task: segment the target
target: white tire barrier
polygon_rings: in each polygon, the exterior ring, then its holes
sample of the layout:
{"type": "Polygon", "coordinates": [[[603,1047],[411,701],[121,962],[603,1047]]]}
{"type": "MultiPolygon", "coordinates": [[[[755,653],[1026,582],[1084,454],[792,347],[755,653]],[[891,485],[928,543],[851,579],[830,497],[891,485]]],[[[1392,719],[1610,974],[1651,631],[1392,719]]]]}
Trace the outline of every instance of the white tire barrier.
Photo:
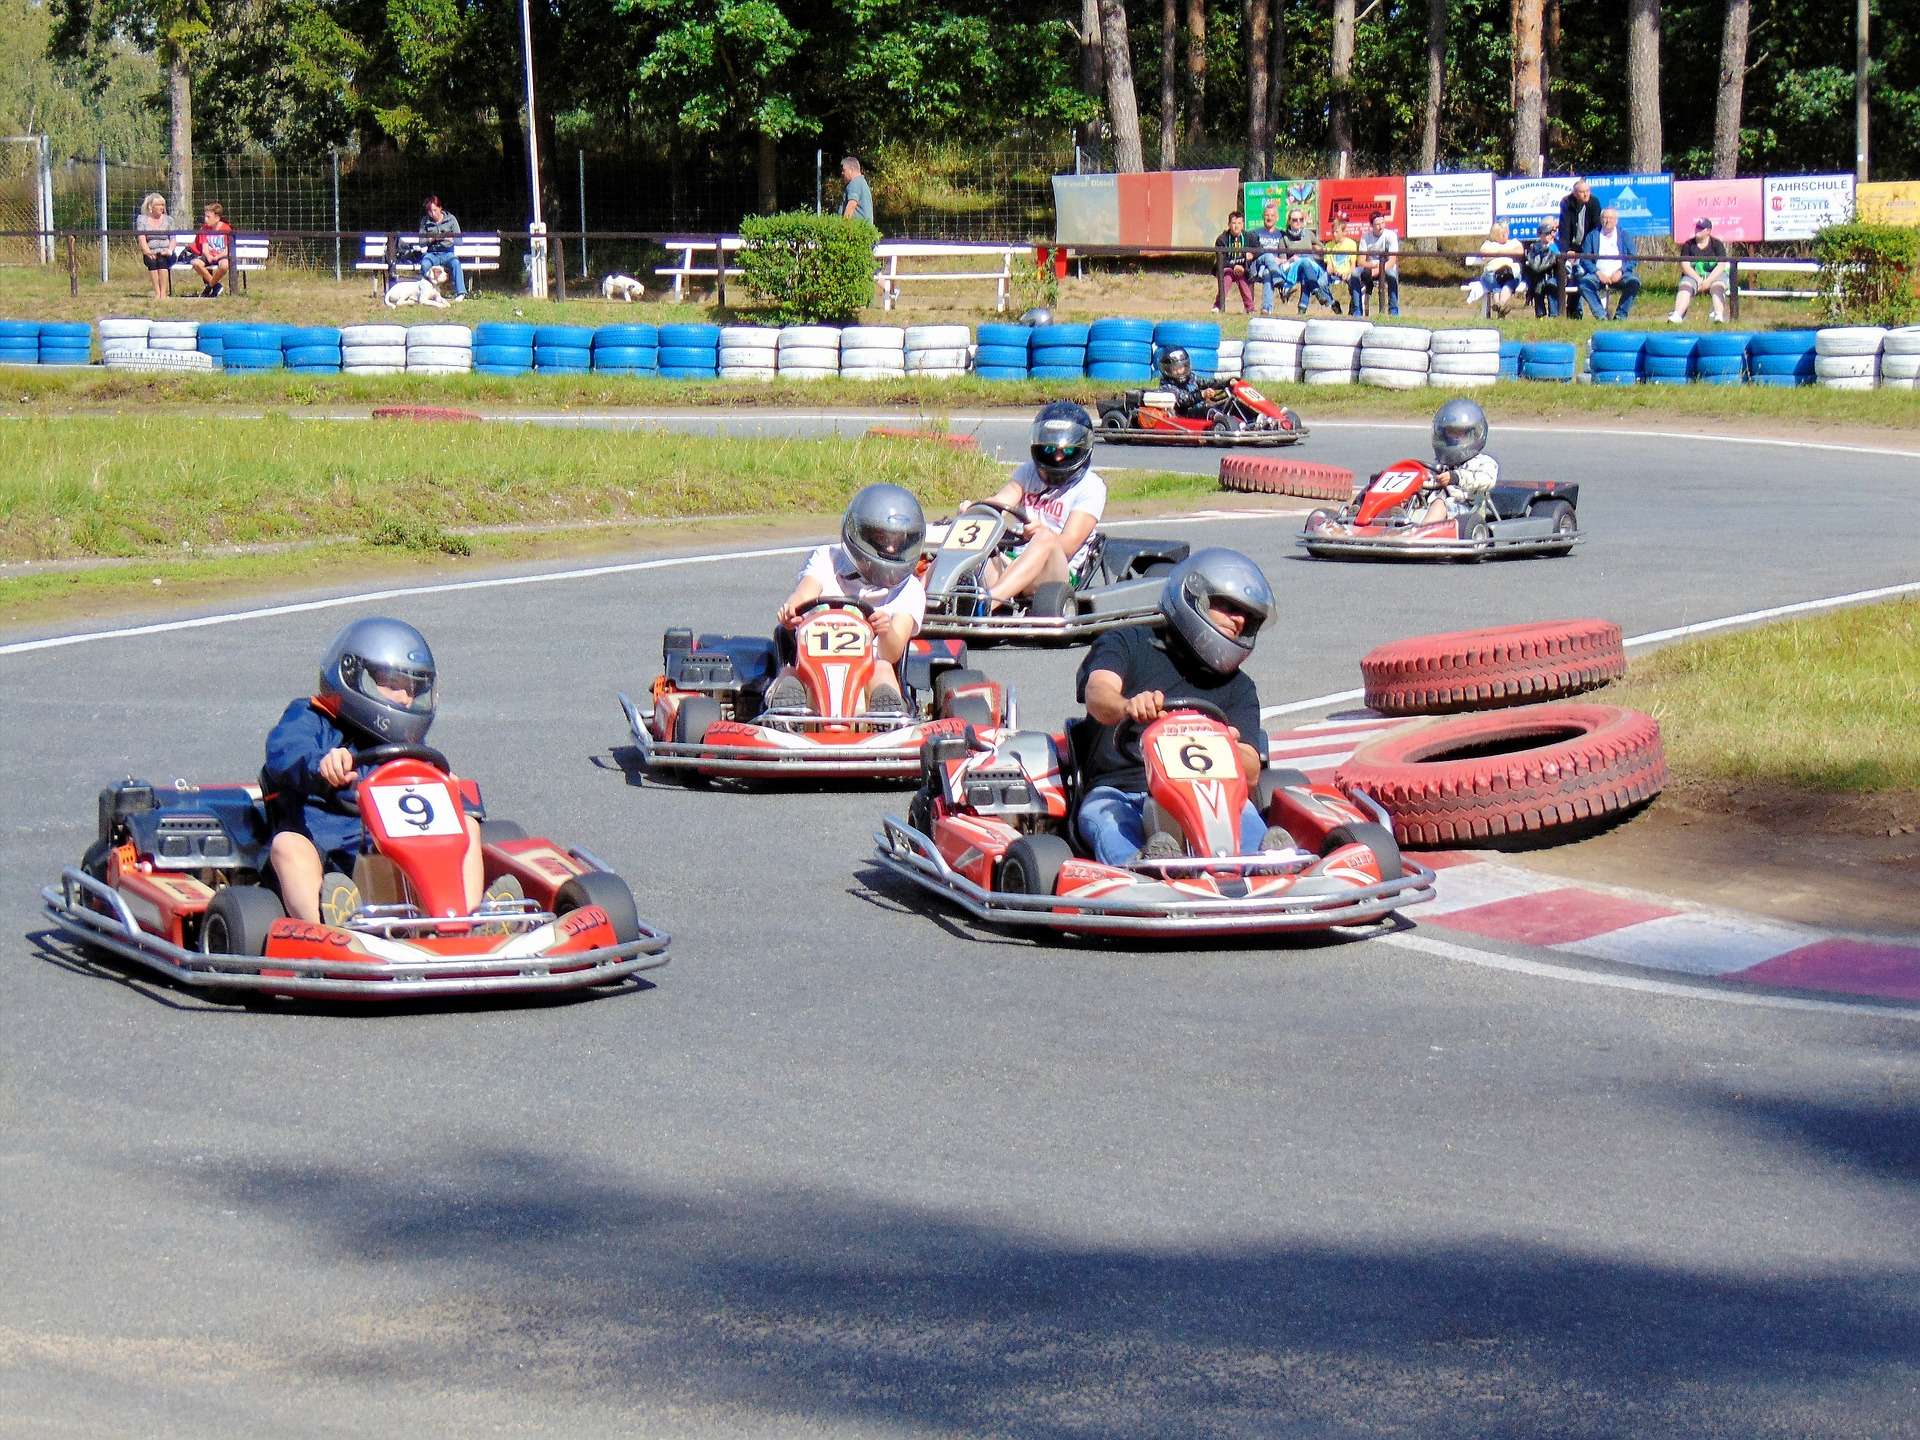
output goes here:
{"type": "Polygon", "coordinates": [[[1363,371],[1370,369],[1416,374],[1423,377],[1428,373],[1430,357],[1424,350],[1388,349],[1383,350],[1364,345],[1360,349],[1360,366],[1363,371]]]}
{"type": "Polygon", "coordinates": [[[343,344],[342,351],[343,366],[364,365],[389,365],[404,366],[406,359],[406,349],[405,345],[385,344],[343,344]]]}
{"type": "Polygon", "coordinates": [[[812,380],[834,378],[840,374],[838,367],[814,366],[794,366],[783,363],[777,371],[779,378],[793,380],[812,380]]]}
{"type": "MultiPolygon", "coordinates": [[[[470,352],[473,344],[471,328],[463,325],[439,324],[423,324],[406,327],[406,344],[410,350],[423,346],[444,349],[464,349],[470,352]]],[[[343,347],[346,342],[343,332],[343,347]]]]}
{"type": "MultiPolygon", "coordinates": [[[[451,345],[423,345],[408,345],[406,352],[405,367],[408,372],[429,373],[453,373],[471,370],[473,364],[472,349],[451,345]]],[[[343,366],[345,353],[343,347],[343,366]]]]}
{"type": "Polygon", "coordinates": [[[1879,354],[1888,332],[1885,328],[1869,326],[1823,328],[1815,334],[1815,355],[1823,357],[1859,357],[1879,354]]]}
{"type": "Polygon", "coordinates": [[[814,351],[829,351],[837,356],[840,350],[841,332],[834,327],[822,326],[792,326],[783,328],[779,332],[777,347],[783,353],[791,349],[802,349],[814,351]]]}
{"type": "Polygon", "coordinates": [[[408,327],[397,324],[366,324],[343,327],[341,333],[342,347],[387,346],[404,346],[407,340],[408,327]]]}
{"type": "Polygon", "coordinates": [[[1242,366],[1242,377],[1250,382],[1289,383],[1300,383],[1302,376],[1301,369],[1297,361],[1292,364],[1264,364],[1248,363],[1242,366]]]}
{"type": "Polygon", "coordinates": [[[840,348],[843,354],[859,351],[904,352],[906,331],[902,327],[880,326],[852,326],[841,332],[840,348]]]}
{"type": "Polygon", "coordinates": [[[833,374],[840,368],[840,351],[836,348],[783,344],[778,352],[777,367],[782,373],[801,370],[823,370],[833,374]]]}
{"type": "Polygon", "coordinates": [[[1308,372],[1341,368],[1357,369],[1360,363],[1358,347],[1323,343],[1310,343],[1302,347],[1300,357],[1302,368],[1308,372]]]}
{"type": "Polygon", "coordinates": [[[106,355],[102,363],[108,369],[140,371],[212,371],[213,357],[193,351],[136,349],[106,355]]]}
{"type": "Polygon", "coordinates": [[[144,318],[109,317],[96,321],[96,332],[104,347],[105,342],[134,340],[145,344],[152,322],[144,318]]]}
{"type": "Polygon", "coordinates": [[[724,348],[718,351],[717,366],[721,374],[733,368],[775,368],[778,364],[778,353],[772,349],[724,348]]]}
{"type": "Polygon", "coordinates": [[[359,362],[347,363],[343,358],[342,373],[352,375],[375,375],[382,376],[406,373],[405,361],[389,363],[359,362]]]}
{"type": "Polygon", "coordinates": [[[1882,379],[1889,382],[1907,383],[1920,377],[1920,352],[1888,352],[1883,355],[1881,366],[1882,379]]]}
{"type": "Polygon", "coordinates": [[[1497,329],[1442,329],[1433,331],[1431,349],[1434,356],[1493,355],[1497,361],[1501,337],[1497,329]]]}
{"type": "Polygon", "coordinates": [[[1241,353],[1240,358],[1244,367],[1266,366],[1299,367],[1302,348],[1298,343],[1289,343],[1262,341],[1248,341],[1241,353]]]}
{"type": "Polygon", "coordinates": [[[1307,385],[1353,385],[1356,381],[1358,372],[1354,367],[1317,370],[1303,370],[1303,378],[1307,385]]]}
{"type": "Polygon", "coordinates": [[[932,324],[906,327],[903,332],[903,348],[909,352],[920,350],[964,348],[972,342],[972,331],[965,325],[932,324]]]}
{"type": "Polygon", "coordinates": [[[1359,372],[1358,379],[1361,384],[1380,388],[1407,390],[1422,388],[1428,384],[1428,377],[1424,369],[1418,372],[1402,369],[1385,369],[1363,365],[1359,372]]]}
{"type": "Polygon", "coordinates": [[[1361,340],[1362,350],[1397,351],[1428,353],[1432,348],[1433,332],[1426,328],[1374,325],[1361,340]]]}
{"type": "Polygon", "coordinates": [[[1499,359],[1497,350],[1489,353],[1469,354],[1453,353],[1436,353],[1430,357],[1429,374],[1436,377],[1498,377],[1499,359]]]}
{"type": "Polygon", "coordinates": [[[1302,343],[1307,322],[1291,318],[1257,316],[1249,319],[1247,339],[1251,342],[1284,343],[1297,345],[1302,343]]]}
{"type": "Polygon", "coordinates": [[[719,330],[718,347],[723,351],[729,349],[777,349],[781,332],[777,327],[750,326],[725,326],[719,330]]]}
{"type": "Polygon", "coordinates": [[[844,373],[880,373],[898,375],[906,372],[904,353],[891,351],[857,350],[842,353],[840,367],[844,373]]]}
{"type": "Polygon", "coordinates": [[[1822,380],[1835,379],[1873,379],[1879,374],[1880,360],[1878,352],[1849,354],[1817,355],[1815,362],[1815,376],[1822,380]]]}
{"type": "Polygon", "coordinates": [[[779,373],[774,365],[750,365],[728,366],[724,364],[718,370],[719,379],[748,379],[766,382],[772,382],[779,373]]]}
{"type": "Polygon", "coordinates": [[[919,372],[950,370],[965,373],[968,367],[968,352],[964,346],[952,348],[934,348],[905,351],[905,367],[908,371],[919,372]]]}
{"type": "Polygon", "coordinates": [[[1368,332],[1373,328],[1371,322],[1363,320],[1328,319],[1312,319],[1305,323],[1303,343],[1309,346],[1331,345],[1345,347],[1357,347],[1368,332]]]}
{"type": "Polygon", "coordinates": [[[1920,356],[1920,326],[1910,326],[1888,330],[1885,335],[1881,353],[1887,357],[1905,357],[1920,356]]]}

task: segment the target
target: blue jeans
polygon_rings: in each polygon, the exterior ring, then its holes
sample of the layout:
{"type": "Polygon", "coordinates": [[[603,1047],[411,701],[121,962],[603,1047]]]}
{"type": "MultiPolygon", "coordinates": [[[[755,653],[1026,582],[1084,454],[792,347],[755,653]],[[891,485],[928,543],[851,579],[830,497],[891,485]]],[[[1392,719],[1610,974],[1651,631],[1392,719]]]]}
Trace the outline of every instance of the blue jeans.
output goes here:
{"type": "Polygon", "coordinates": [[[1309,297],[1316,298],[1331,306],[1334,300],[1327,270],[1316,258],[1305,255],[1292,257],[1286,268],[1284,278],[1286,285],[1299,287],[1298,313],[1307,314],[1309,297]]]}
{"type": "Polygon", "coordinates": [[[1246,274],[1249,280],[1256,281],[1261,285],[1261,313],[1272,313],[1274,285],[1291,283],[1285,280],[1283,266],[1275,255],[1263,252],[1252,256],[1246,267],[1246,274]]]}
{"type": "MultiPolygon", "coordinates": [[[[1076,822],[1080,834],[1099,862],[1120,867],[1136,859],[1145,843],[1144,806],[1148,797],[1145,792],[1127,792],[1112,786],[1097,786],[1083,797],[1076,822]]],[[[1241,853],[1256,854],[1267,830],[1267,822],[1251,802],[1243,806],[1240,824],[1241,853]]]]}
{"type": "Polygon", "coordinates": [[[1625,274],[1611,287],[1602,283],[1593,270],[1587,270],[1581,275],[1578,288],[1589,311],[1595,319],[1608,319],[1604,301],[1604,292],[1609,288],[1618,288],[1619,298],[1613,319],[1624,319],[1628,317],[1641,286],[1639,278],[1633,274],[1625,274]]]}
{"type": "Polygon", "coordinates": [[[1387,295],[1388,315],[1396,317],[1400,315],[1400,287],[1397,273],[1390,272],[1378,277],[1367,271],[1357,270],[1349,283],[1350,295],[1353,301],[1352,314],[1359,315],[1365,313],[1366,299],[1377,286],[1384,286],[1387,295]]]}
{"type": "Polygon", "coordinates": [[[464,276],[460,260],[452,249],[439,250],[428,250],[422,256],[420,263],[422,278],[430,278],[429,271],[436,265],[445,268],[453,287],[454,296],[465,294],[464,276]]]}

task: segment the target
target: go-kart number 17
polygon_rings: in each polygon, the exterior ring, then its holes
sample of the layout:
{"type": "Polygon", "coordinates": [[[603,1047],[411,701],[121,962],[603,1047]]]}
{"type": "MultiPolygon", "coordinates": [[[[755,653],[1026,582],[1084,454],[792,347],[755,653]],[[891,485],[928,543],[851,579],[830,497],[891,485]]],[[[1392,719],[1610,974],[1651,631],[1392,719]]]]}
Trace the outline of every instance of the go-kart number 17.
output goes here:
{"type": "Polygon", "coordinates": [[[805,650],[811,656],[833,658],[851,658],[859,656],[865,650],[867,634],[862,628],[851,624],[815,623],[805,630],[805,650]]]}
{"type": "Polygon", "coordinates": [[[967,518],[954,521],[945,540],[945,548],[958,551],[974,552],[984,548],[995,528],[993,522],[980,519],[967,518]]]}
{"type": "Polygon", "coordinates": [[[1216,733],[1161,736],[1156,743],[1156,752],[1162,768],[1170,778],[1196,781],[1225,779],[1236,773],[1236,763],[1231,744],[1225,737],[1216,733]]]}
{"type": "Polygon", "coordinates": [[[384,832],[393,836],[452,836],[462,834],[460,808],[444,785],[389,785],[372,789],[372,798],[384,832]]]}

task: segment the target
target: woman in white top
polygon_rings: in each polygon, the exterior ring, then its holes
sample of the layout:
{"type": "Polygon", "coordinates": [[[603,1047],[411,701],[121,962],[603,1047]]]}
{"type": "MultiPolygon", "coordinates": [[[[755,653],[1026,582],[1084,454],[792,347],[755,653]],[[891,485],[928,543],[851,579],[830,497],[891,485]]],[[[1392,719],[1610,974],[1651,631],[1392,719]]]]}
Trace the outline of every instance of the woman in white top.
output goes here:
{"type": "Polygon", "coordinates": [[[1525,295],[1526,290],[1520,264],[1526,250],[1521,241],[1511,239],[1507,222],[1496,221],[1479,252],[1467,261],[1469,269],[1478,270],[1478,278],[1462,287],[1467,304],[1476,305],[1485,296],[1491,296],[1494,310],[1503,316],[1508,312],[1516,299],[1525,295]]]}
{"type": "Polygon", "coordinates": [[[136,241],[141,258],[147,269],[155,297],[159,301],[167,298],[167,277],[174,258],[172,243],[173,221],[167,210],[165,197],[157,193],[149,193],[142,201],[134,223],[136,241]]]}

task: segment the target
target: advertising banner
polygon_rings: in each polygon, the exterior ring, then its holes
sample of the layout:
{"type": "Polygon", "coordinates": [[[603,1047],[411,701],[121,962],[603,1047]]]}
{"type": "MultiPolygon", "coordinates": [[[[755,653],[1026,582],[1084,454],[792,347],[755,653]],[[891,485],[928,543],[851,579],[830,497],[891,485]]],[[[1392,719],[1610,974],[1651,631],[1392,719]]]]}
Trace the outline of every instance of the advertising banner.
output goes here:
{"type": "Polygon", "coordinates": [[[1238,201],[1239,175],[1235,169],[1208,171],[1153,172],[1144,174],[1061,175],[1052,177],[1056,211],[1056,243],[1067,245],[1207,248],[1226,226],[1226,216],[1238,201]]]}
{"type": "Polygon", "coordinates": [[[1484,237],[1493,220],[1493,177],[1489,171],[1459,174],[1409,175],[1406,179],[1407,238],[1454,236],[1484,237]]]}
{"type": "Polygon", "coordinates": [[[1704,218],[1712,220],[1714,236],[1724,242],[1758,242],[1764,238],[1764,207],[1763,182],[1760,178],[1737,179],[1683,180],[1674,183],[1672,237],[1677,241],[1692,238],[1697,220],[1704,218]]]}
{"type": "Polygon", "coordinates": [[[1558,218],[1562,200],[1572,189],[1574,177],[1549,177],[1496,178],[1494,192],[1494,219],[1508,223],[1510,238],[1530,240],[1537,236],[1541,219],[1558,218]]]}
{"type": "Polygon", "coordinates": [[[1320,182],[1316,179],[1275,179],[1246,182],[1243,186],[1243,205],[1249,230],[1261,226],[1263,206],[1271,200],[1279,207],[1278,222],[1284,227],[1291,208],[1304,208],[1307,229],[1318,233],[1320,204],[1320,182]]]}
{"type": "Polygon", "coordinates": [[[1920,181],[1895,181],[1891,182],[1871,182],[1857,186],[1856,193],[1858,217],[1862,222],[1920,228],[1920,181]]]}
{"type": "Polygon", "coordinates": [[[1322,181],[1319,189],[1321,239],[1329,239],[1339,230],[1357,236],[1367,228],[1375,214],[1385,215],[1388,226],[1397,233],[1404,232],[1405,186],[1404,177],[1375,177],[1358,179],[1322,181]]]}
{"type": "Polygon", "coordinates": [[[1172,245],[1183,248],[1202,248],[1211,246],[1216,236],[1227,228],[1227,216],[1237,206],[1240,190],[1240,175],[1237,169],[1175,171],[1173,175],[1169,240],[1172,245]]]}
{"type": "Polygon", "coordinates": [[[1849,173],[1811,176],[1764,177],[1763,185],[1765,212],[1764,237],[1767,241],[1808,239],[1825,226],[1851,221],[1855,208],[1855,177],[1849,173]]]}
{"type": "Polygon", "coordinates": [[[1120,213],[1118,177],[1111,174],[1097,175],[1060,175],[1052,177],[1056,214],[1056,243],[1068,245],[1114,245],[1120,243],[1120,213]]]}
{"type": "Polygon", "coordinates": [[[1603,208],[1614,208],[1618,213],[1620,229],[1634,236],[1670,236],[1674,227],[1672,175],[1663,174],[1620,174],[1587,176],[1593,192],[1603,208]]]}

